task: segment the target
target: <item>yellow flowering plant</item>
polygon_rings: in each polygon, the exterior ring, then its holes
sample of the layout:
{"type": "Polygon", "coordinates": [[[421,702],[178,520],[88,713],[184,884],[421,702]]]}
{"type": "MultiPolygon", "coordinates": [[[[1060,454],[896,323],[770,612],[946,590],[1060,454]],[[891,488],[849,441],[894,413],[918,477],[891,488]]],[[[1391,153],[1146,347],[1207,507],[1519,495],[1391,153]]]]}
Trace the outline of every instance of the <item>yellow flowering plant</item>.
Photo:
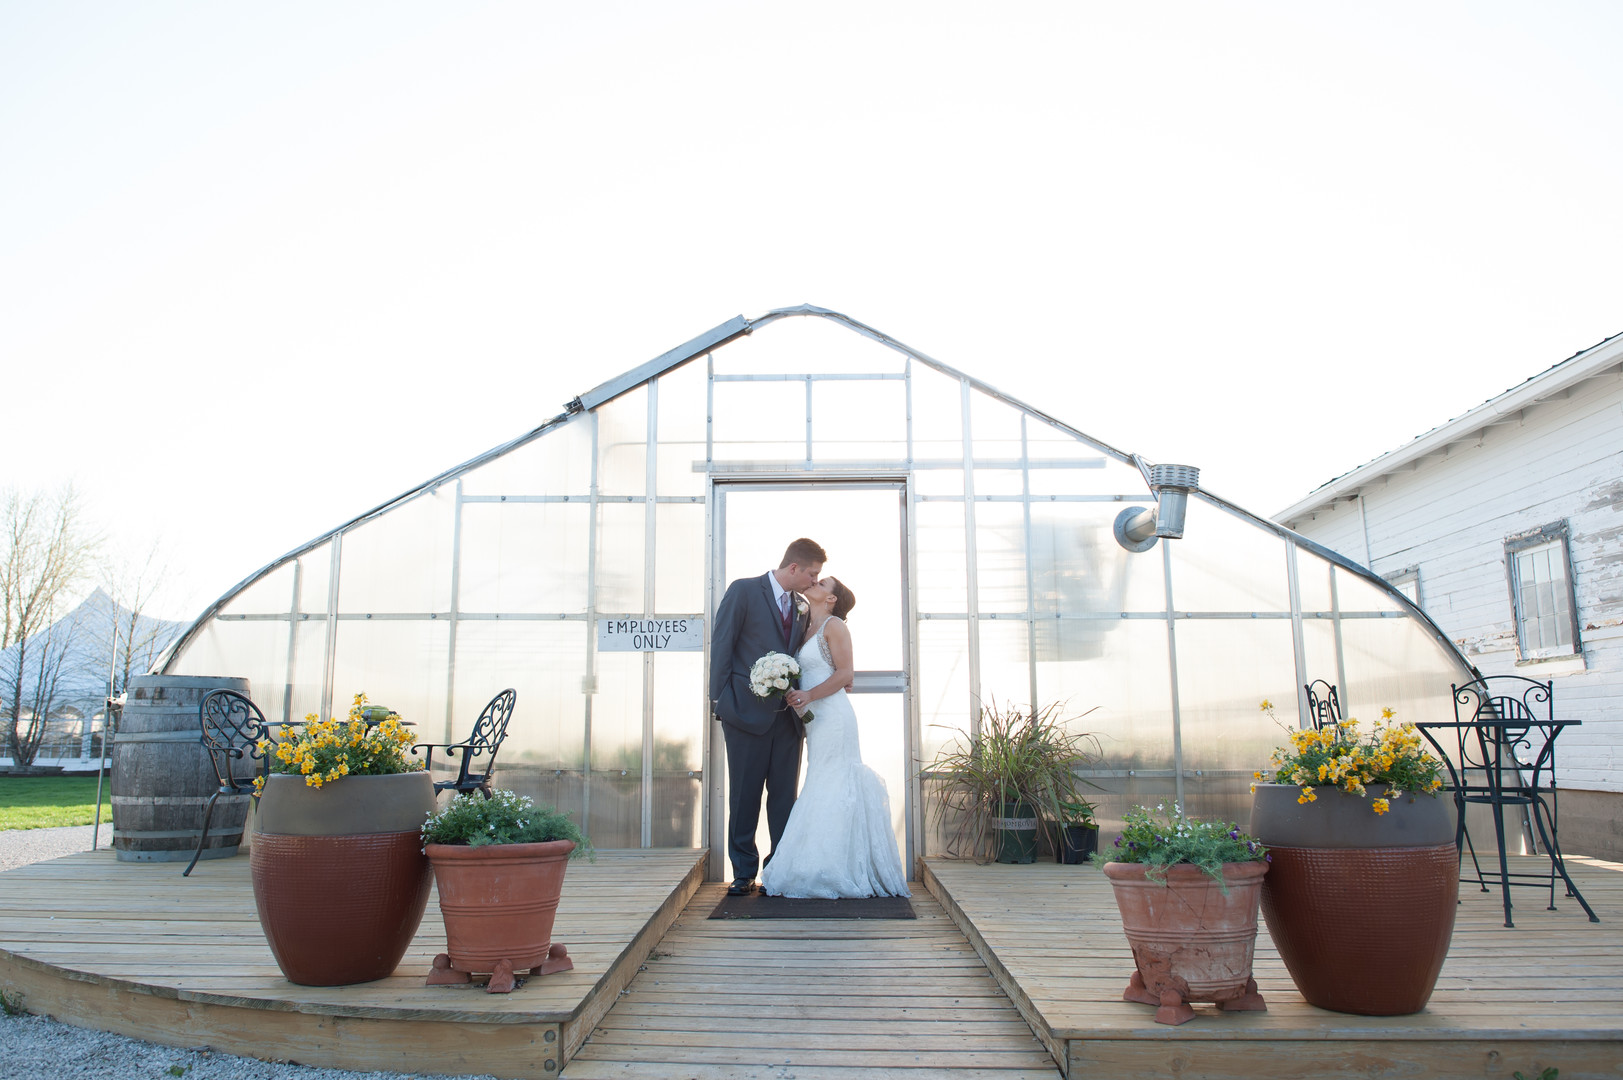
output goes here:
{"type": "MultiPolygon", "coordinates": [[[[357,693],[346,719],[320,720],[315,713],[307,714],[304,725],[279,741],[260,740],[259,751],[268,755],[269,773],[303,775],[308,786],[316,788],[350,775],[385,775],[423,770],[424,763],[408,755],[415,738],[392,711],[378,721],[379,706],[368,706],[365,693],[357,693]]],[[[263,788],[264,776],[255,780],[256,791],[263,788]]]]}
{"type": "MultiPolygon", "coordinates": [[[[1298,786],[1298,804],[1315,802],[1317,786],[1331,786],[1365,797],[1367,784],[1386,784],[1389,788],[1385,795],[1372,800],[1372,811],[1378,815],[1389,812],[1392,802],[1407,792],[1436,796],[1443,786],[1443,764],[1425,749],[1423,738],[1412,723],[1393,724],[1394,711],[1387,707],[1368,735],[1361,733],[1358,720],[1352,718],[1318,729],[1288,730],[1291,745],[1274,750],[1267,769],[1254,772],[1257,781],[1298,786]]],[[[1259,707],[1279,724],[1270,701],[1264,700],[1259,707]]]]}

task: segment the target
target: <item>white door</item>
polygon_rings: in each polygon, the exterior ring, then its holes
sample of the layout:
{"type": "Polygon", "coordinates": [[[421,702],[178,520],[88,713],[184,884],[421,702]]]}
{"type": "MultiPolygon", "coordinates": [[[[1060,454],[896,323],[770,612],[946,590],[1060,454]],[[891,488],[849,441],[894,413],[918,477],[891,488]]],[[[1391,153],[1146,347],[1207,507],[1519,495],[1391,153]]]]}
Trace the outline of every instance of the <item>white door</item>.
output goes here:
{"type": "MultiPolygon", "coordinates": [[[[848,621],[853,640],[856,675],[850,696],[858,718],[863,760],[884,779],[890,795],[893,827],[910,877],[915,845],[910,834],[912,735],[907,658],[909,654],[906,574],[905,485],[901,480],[841,481],[715,482],[713,496],[711,619],[728,583],[736,578],[761,575],[778,566],[788,542],[803,535],[817,541],[829,555],[824,573],[839,577],[857,597],[848,621]]],[[[708,774],[710,878],[719,881],[732,875],[726,860],[726,772],[723,742],[719,727],[712,728],[708,774]]],[[[763,857],[771,849],[763,810],[756,840],[763,857]]]]}

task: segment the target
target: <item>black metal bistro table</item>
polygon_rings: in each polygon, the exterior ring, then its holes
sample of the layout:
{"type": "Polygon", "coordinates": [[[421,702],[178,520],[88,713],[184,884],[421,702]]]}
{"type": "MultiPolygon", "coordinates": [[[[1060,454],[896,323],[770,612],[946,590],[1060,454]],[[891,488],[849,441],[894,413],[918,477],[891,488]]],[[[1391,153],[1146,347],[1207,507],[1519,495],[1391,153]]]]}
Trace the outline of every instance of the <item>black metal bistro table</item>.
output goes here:
{"type": "Polygon", "coordinates": [[[1422,722],[1415,725],[1441,756],[1448,771],[1458,813],[1456,844],[1462,855],[1469,846],[1477,879],[1484,892],[1496,881],[1502,889],[1506,927],[1513,927],[1510,887],[1523,886],[1549,888],[1549,910],[1555,910],[1555,882],[1557,875],[1593,922],[1599,921],[1567,873],[1558,840],[1558,805],[1554,771],[1556,742],[1561,732],[1582,722],[1555,719],[1550,705],[1551,685],[1507,675],[1453,687],[1456,717],[1454,721],[1422,722]],[[1504,818],[1505,806],[1519,807],[1529,820],[1551,864],[1548,873],[1510,871],[1507,857],[1504,818]],[[1473,804],[1491,807],[1498,846],[1498,872],[1482,870],[1466,828],[1466,809],[1473,804]]]}

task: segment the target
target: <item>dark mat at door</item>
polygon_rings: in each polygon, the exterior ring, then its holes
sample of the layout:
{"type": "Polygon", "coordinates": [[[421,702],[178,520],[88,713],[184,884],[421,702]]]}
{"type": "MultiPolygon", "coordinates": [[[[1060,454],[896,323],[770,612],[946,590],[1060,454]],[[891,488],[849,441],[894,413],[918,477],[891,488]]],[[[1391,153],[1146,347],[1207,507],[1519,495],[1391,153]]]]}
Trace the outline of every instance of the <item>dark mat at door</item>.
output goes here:
{"type": "Polygon", "coordinates": [[[725,896],[710,915],[710,919],[915,919],[916,915],[907,897],[887,897],[832,899],[793,898],[769,896],[755,893],[742,896],[725,896]]]}

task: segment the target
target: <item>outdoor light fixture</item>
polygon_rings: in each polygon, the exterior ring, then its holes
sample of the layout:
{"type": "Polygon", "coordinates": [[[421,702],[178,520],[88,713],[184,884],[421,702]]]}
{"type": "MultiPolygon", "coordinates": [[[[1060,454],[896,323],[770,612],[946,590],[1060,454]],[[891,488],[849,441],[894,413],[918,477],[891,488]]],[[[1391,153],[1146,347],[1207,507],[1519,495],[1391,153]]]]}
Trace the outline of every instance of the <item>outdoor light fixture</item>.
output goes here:
{"type": "Polygon", "coordinates": [[[1199,487],[1199,468],[1171,463],[1148,466],[1134,454],[1134,461],[1139,467],[1158,503],[1155,508],[1127,507],[1114,519],[1115,540],[1131,552],[1144,552],[1153,547],[1158,538],[1182,538],[1189,492],[1199,487]]]}

